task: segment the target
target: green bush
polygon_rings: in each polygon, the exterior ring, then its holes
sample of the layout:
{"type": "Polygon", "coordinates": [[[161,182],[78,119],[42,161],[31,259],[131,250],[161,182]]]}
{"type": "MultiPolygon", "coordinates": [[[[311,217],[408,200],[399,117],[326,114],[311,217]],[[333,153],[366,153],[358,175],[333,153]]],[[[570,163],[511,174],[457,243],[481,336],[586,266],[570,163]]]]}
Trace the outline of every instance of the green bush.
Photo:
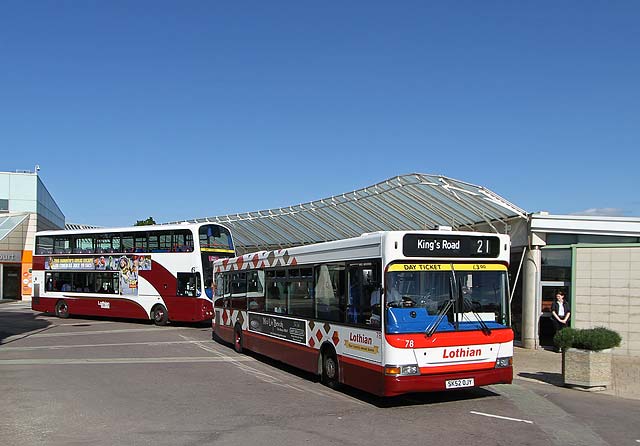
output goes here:
{"type": "Polygon", "coordinates": [[[576,329],[566,328],[558,332],[554,337],[554,344],[562,350],[569,348],[575,348],[594,351],[598,351],[620,346],[621,338],[618,333],[604,327],[597,327],[590,329],[576,329]]]}
{"type": "Polygon", "coordinates": [[[555,333],[553,340],[555,346],[564,351],[565,350],[572,347],[573,345],[577,330],[570,328],[565,328],[555,333]]]}

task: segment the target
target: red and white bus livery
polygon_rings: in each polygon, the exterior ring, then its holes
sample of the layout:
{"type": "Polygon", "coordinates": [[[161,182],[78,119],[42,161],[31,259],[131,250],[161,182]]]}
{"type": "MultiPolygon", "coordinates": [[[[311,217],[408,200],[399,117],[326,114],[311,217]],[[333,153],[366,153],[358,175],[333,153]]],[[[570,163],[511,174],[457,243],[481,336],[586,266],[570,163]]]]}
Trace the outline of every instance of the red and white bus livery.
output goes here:
{"type": "Polygon", "coordinates": [[[385,232],[370,233],[355,238],[266,252],[260,252],[214,262],[214,305],[213,336],[234,344],[236,351],[251,350],[318,375],[329,386],[343,383],[377,395],[390,396],[412,392],[437,391],[512,382],[513,331],[510,327],[507,268],[511,241],[507,235],[439,230],[435,231],[385,232]]]}
{"type": "Polygon", "coordinates": [[[33,262],[33,310],[54,313],[61,318],[71,315],[102,316],[122,318],[151,319],[158,325],[164,325],[169,321],[194,322],[210,320],[213,314],[211,282],[214,261],[222,257],[234,257],[235,251],[230,231],[223,226],[209,223],[185,224],[80,230],[46,231],[36,233],[36,247],[33,262]]]}

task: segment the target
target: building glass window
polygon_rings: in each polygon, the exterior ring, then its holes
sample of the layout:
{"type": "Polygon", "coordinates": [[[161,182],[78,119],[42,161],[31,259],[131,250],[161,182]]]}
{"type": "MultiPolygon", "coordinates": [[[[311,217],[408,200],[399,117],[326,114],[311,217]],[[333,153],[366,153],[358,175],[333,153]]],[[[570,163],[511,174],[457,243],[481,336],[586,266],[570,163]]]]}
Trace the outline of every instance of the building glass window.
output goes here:
{"type": "Polygon", "coordinates": [[[513,298],[511,302],[512,324],[515,340],[522,341],[522,296],[523,272],[521,268],[521,264],[523,253],[522,251],[511,252],[511,255],[509,269],[509,280],[513,298]],[[519,268],[520,270],[518,275],[519,268]]]}
{"type": "Polygon", "coordinates": [[[571,281],[571,249],[543,249],[541,253],[542,259],[542,272],[541,277],[543,281],[563,281],[561,282],[571,281]]]}
{"type": "Polygon", "coordinates": [[[597,235],[583,234],[571,234],[551,233],[546,236],[547,245],[569,245],[582,243],[585,244],[593,244],[636,243],[640,243],[640,237],[626,236],[597,235]]]}

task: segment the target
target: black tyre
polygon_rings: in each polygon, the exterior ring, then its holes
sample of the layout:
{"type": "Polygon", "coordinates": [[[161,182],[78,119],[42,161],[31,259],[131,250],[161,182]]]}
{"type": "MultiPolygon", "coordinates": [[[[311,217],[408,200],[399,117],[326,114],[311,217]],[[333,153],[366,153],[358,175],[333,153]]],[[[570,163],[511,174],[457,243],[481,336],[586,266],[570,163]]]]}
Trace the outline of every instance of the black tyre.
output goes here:
{"type": "Polygon", "coordinates": [[[168,322],[168,313],[166,309],[163,305],[156,305],[152,310],[151,316],[153,321],[155,325],[160,326],[165,326],[168,322]]]}
{"type": "Polygon", "coordinates": [[[65,300],[61,300],[56,303],[55,309],[55,313],[57,317],[62,318],[68,318],[69,316],[69,310],[68,305],[65,300]]]}
{"type": "Polygon", "coordinates": [[[339,383],[339,371],[337,358],[335,354],[332,350],[326,350],[322,356],[322,383],[327,386],[334,389],[338,387],[339,383]]]}
{"type": "Polygon", "coordinates": [[[237,353],[242,353],[243,351],[243,339],[242,330],[240,326],[236,324],[234,331],[234,348],[237,353]]]}

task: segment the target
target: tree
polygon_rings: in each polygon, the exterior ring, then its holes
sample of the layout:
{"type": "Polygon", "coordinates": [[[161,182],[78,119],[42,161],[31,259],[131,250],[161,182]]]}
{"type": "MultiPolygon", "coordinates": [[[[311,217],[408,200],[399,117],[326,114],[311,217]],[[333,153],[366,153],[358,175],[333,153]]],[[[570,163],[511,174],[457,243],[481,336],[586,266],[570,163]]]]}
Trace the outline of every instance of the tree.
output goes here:
{"type": "Polygon", "coordinates": [[[140,220],[136,221],[135,226],[136,226],[155,225],[156,223],[152,216],[150,217],[145,220],[140,220]]]}

